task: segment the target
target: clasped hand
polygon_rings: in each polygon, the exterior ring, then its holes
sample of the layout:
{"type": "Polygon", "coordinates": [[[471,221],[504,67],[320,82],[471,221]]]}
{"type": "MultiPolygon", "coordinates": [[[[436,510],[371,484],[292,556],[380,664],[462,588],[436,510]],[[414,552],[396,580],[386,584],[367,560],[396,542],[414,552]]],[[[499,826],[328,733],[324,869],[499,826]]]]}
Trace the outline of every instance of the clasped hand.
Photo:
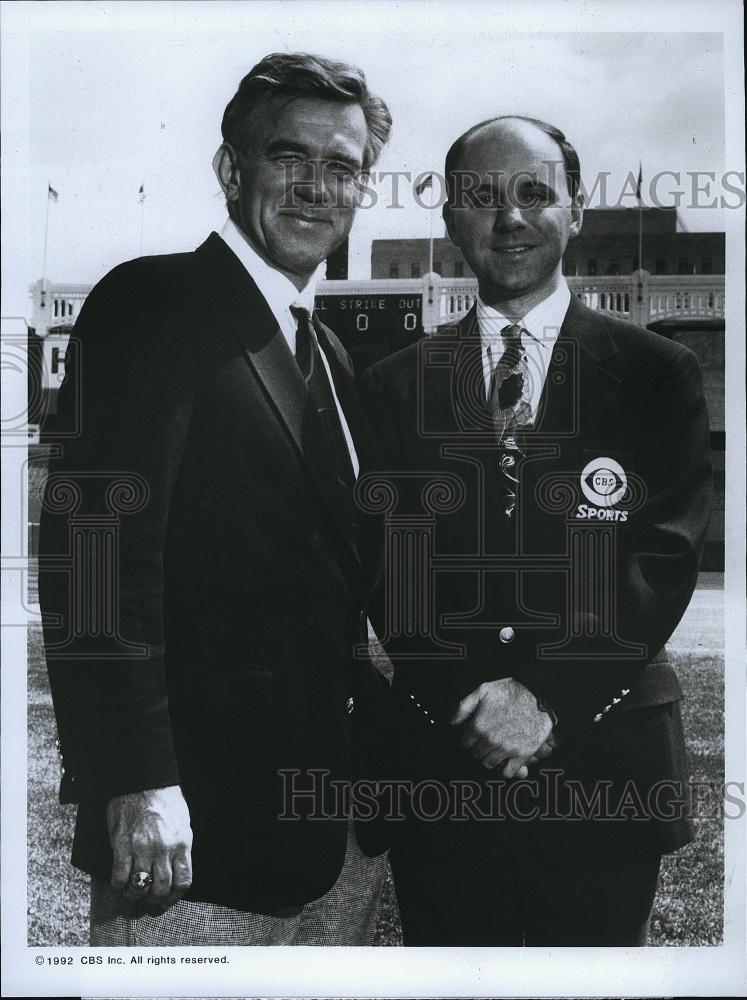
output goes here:
{"type": "Polygon", "coordinates": [[[559,742],[552,732],[553,723],[549,714],[539,708],[535,697],[524,685],[512,678],[503,678],[482,684],[461,701],[450,724],[463,727],[460,742],[489,770],[503,763],[502,775],[507,778],[525,778],[528,774],[528,767],[551,754],[559,742]]]}

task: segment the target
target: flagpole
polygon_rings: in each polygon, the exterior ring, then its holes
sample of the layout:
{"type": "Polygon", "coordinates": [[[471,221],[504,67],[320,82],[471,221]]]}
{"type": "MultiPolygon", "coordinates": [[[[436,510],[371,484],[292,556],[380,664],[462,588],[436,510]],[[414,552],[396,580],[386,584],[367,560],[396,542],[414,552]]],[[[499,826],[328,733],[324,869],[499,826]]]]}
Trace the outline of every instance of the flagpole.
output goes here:
{"type": "MultiPolygon", "coordinates": [[[[431,306],[434,300],[433,295],[434,290],[432,274],[434,269],[433,222],[433,207],[427,209],[428,213],[429,227],[429,239],[428,288],[428,305],[431,306]]],[[[433,174],[429,174],[417,190],[419,194],[427,187],[431,187],[433,174]]]]}
{"type": "MultiPolygon", "coordinates": [[[[40,309],[46,308],[46,279],[48,255],[48,241],[49,229],[50,209],[49,207],[52,193],[51,182],[48,180],[48,188],[46,202],[44,244],[40,299],[40,309]]],[[[58,197],[55,191],[55,200],[58,197]]]]}
{"type": "MultiPolygon", "coordinates": [[[[433,272],[433,255],[434,251],[433,242],[433,207],[429,208],[419,201],[420,207],[425,207],[428,212],[429,226],[429,252],[428,275],[428,305],[433,306],[433,280],[431,276],[433,272]]],[[[421,183],[417,184],[414,189],[415,195],[420,196],[425,189],[432,186],[433,174],[431,173],[424,177],[421,183]]]]}
{"type": "Polygon", "coordinates": [[[143,255],[144,235],[144,210],[145,194],[143,190],[139,198],[141,209],[140,230],[139,257],[143,255]]]}
{"type": "Polygon", "coordinates": [[[431,207],[429,210],[429,273],[433,273],[433,259],[434,255],[433,236],[433,210],[431,207]]]}
{"type": "Polygon", "coordinates": [[[642,279],[643,261],[642,253],[643,245],[642,206],[642,162],[639,160],[639,171],[636,190],[638,205],[638,269],[637,298],[639,306],[639,312],[642,312],[643,296],[643,283],[642,279]]]}
{"type": "Polygon", "coordinates": [[[44,290],[47,266],[48,243],[49,221],[49,215],[50,193],[51,183],[48,182],[48,189],[46,201],[45,230],[43,260],[42,277],[42,290],[44,290]]]}

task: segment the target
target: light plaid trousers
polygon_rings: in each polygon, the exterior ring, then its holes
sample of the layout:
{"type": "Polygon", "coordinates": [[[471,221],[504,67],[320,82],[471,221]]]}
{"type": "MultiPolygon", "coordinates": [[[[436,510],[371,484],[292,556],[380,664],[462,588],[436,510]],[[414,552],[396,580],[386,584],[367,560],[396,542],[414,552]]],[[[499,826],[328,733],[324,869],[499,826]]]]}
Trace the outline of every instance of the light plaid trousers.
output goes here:
{"type": "Polygon", "coordinates": [[[344,865],[334,886],[321,898],[306,904],[294,915],[278,916],[242,911],[198,901],[180,900],[164,913],[156,916],[140,912],[138,904],[130,901],[103,880],[91,879],[91,898],[90,944],[99,947],[130,946],[153,947],[168,946],[331,945],[371,945],[374,938],[386,869],[386,854],[370,859],[359,849],[351,822],[348,831],[348,840],[344,865]]]}

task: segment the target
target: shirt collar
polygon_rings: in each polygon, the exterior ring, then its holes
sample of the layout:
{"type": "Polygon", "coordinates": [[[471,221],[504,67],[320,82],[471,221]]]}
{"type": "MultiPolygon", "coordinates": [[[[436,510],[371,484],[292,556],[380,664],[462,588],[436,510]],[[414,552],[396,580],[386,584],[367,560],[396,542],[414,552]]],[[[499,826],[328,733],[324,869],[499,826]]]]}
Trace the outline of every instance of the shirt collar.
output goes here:
{"type": "Polygon", "coordinates": [[[221,230],[219,235],[236,255],[256,284],[278,322],[282,325],[287,319],[291,304],[306,309],[310,315],[313,311],[316,288],[324,262],[319,266],[303,289],[299,291],[286,275],[266,263],[253,248],[246,237],[229,217],[221,230]]]}
{"type": "MultiPolygon", "coordinates": [[[[556,341],[570,302],[571,293],[565,278],[561,276],[558,286],[549,296],[531,310],[518,322],[529,334],[534,342],[544,350],[550,350],[556,341]]],[[[496,340],[505,326],[514,322],[506,317],[498,310],[484,303],[478,294],[476,309],[481,338],[484,347],[496,340]]]]}

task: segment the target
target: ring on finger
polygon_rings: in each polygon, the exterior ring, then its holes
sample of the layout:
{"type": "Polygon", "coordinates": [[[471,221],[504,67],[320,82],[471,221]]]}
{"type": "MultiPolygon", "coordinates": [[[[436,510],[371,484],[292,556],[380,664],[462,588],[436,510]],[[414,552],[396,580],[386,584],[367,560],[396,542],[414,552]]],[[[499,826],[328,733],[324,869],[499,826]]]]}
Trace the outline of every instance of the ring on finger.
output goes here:
{"type": "Polygon", "coordinates": [[[135,891],[144,894],[148,892],[153,882],[153,878],[150,872],[142,870],[140,871],[133,871],[130,877],[130,887],[135,891]]]}

